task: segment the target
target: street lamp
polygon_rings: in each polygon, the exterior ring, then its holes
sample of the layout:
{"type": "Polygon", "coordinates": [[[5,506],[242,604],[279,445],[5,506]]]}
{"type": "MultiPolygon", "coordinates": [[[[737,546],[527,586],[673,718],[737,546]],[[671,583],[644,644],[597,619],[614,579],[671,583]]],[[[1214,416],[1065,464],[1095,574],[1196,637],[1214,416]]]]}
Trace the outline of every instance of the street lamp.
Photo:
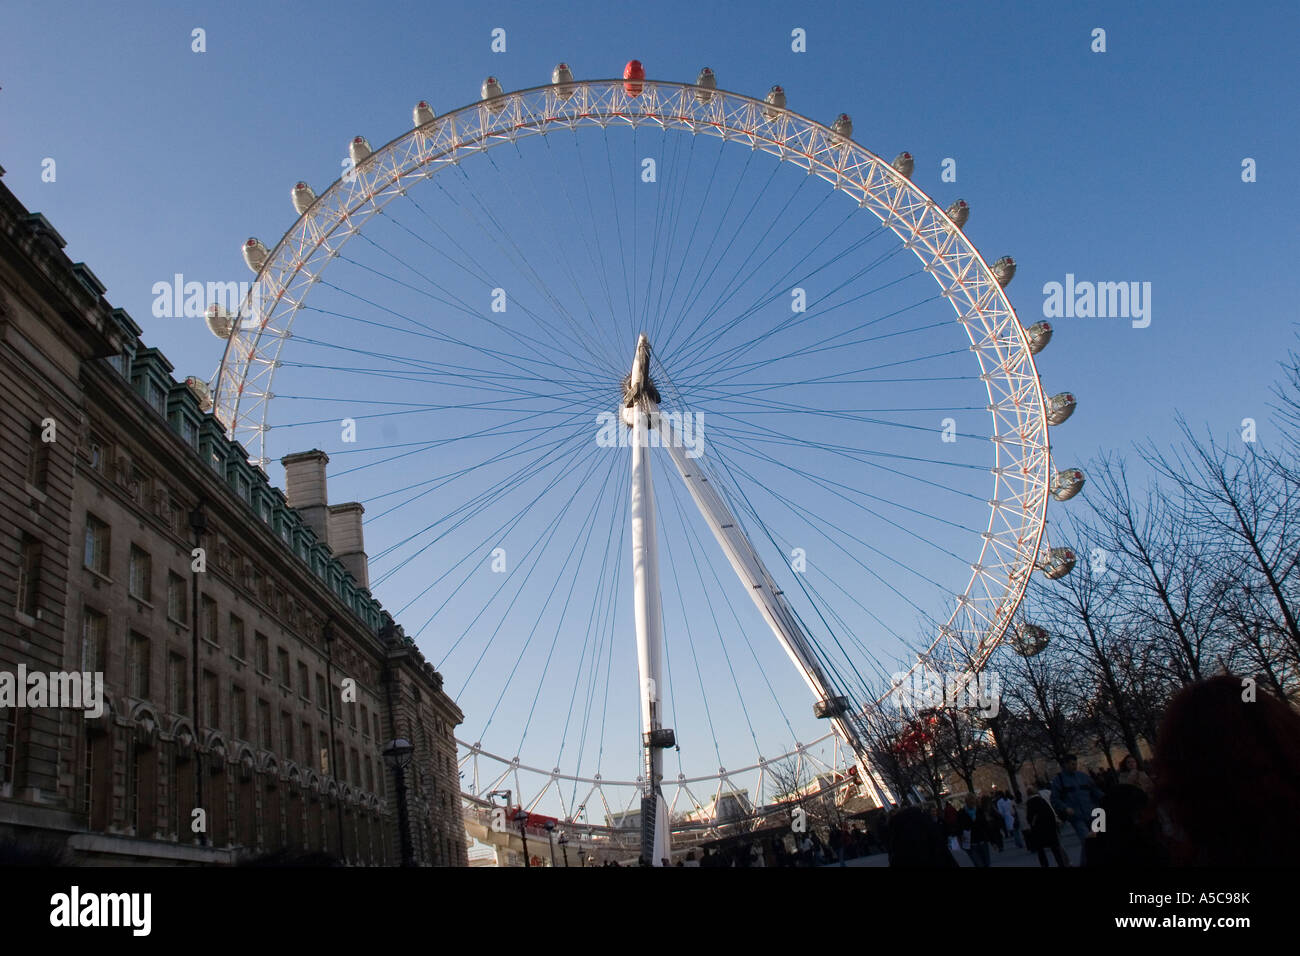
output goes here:
{"type": "Polygon", "coordinates": [[[552,868],[556,868],[553,833],[556,826],[555,820],[548,820],[544,826],[548,834],[548,839],[552,868]]]}
{"type": "Polygon", "coordinates": [[[521,808],[514,814],[514,821],[518,824],[522,842],[525,867],[531,867],[531,862],[528,851],[525,824],[528,818],[528,813],[521,808]]]}
{"type": "Polygon", "coordinates": [[[404,738],[397,738],[388,742],[381,752],[384,761],[396,774],[401,855],[401,866],[406,867],[414,866],[412,849],[405,780],[405,771],[412,759],[414,748],[410,741],[404,738]]]}
{"type": "Polygon", "coordinates": [[[562,832],[558,841],[561,846],[565,868],[569,867],[569,862],[567,854],[567,847],[568,839],[567,832],[562,832]]]}

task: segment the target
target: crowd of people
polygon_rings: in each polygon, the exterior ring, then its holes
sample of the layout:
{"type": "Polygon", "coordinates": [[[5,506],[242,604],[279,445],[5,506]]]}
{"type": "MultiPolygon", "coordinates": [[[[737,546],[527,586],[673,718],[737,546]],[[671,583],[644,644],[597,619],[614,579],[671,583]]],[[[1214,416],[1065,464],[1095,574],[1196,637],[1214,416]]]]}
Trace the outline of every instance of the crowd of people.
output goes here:
{"type": "MultiPolygon", "coordinates": [[[[796,833],[785,829],[754,833],[688,850],[678,856],[675,863],[663,862],[663,866],[756,868],[771,867],[811,867],[839,863],[884,852],[884,845],[864,824],[845,820],[838,826],[823,827],[824,840],[815,827],[796,833]]],[[[607,860],[602,866],[621,866],[617,861],[607,860]]]]}
{"type": "Polygon", "coordinates": [[[1012,789],[895,810],[888,819],[887,843],[892,866],[954,867],[960,852],[976,867],[990,867],[993,852],[1003,853],[1009,842],[1036,852],[1041,866],[1140,867],[1179,865],[1295,864],[1300,857],[1300,827],[1294,811],[1300,804],[1300,716],[1294,707],[1232,676],[1221,676],[1187,686],[1172,700],[1160,729],[1155,754],[1144,764],[1128,753],[1117,767],[1091,773],[1080,770],[1075,754],[1062,755],[1057,774],[1022,790],[1012,780],[1012,789]],[[1060,841],[1067,828],[1079,836],[1080,848],[1073,865],[1060,841]]]}
{"type": "Polygon", "coordinates": [[[1009,845],[1036,852],[1041,866],[1070,866],[1059,837],[1067,826],[1079,836],[1083,850],[1077,864],[1099,865],[1104,859],[1138,865],[1162,865],[1169,862],[1153,830],[1154,816],[1149,813],[1154,784],[1133,755],[1126,755],[1118,768],[1088,773],[1079,770],[1076,754],[1063,756],[1059,772],[1048,781],[1039,781],[1025,790],[995,790],[982,796],[968,792],[962,799],[927,805],[922,816],[919,808],[900,809],[890,816],[891,863],[904,866],[925,842],[936,844],[920,865],[956,865],[954,854],[962,851],[976,868],[991,866],[993,850],[1002,854],[1009,845]],[[946,863],[940,837],[944,842],[950,863],[946,863]]]}
{"type": "Polygon", "coordinates": [[[806,832],[775,835],[764,838],[756,836],[716,848],[705,846],[700,854],[690,850],[676,865],[708,867],[809,867],[840,862],[881,852],[883,849],[867,828],[847,826],[828,828],[828,839],[823,839],[814,829],[806,832]]]}

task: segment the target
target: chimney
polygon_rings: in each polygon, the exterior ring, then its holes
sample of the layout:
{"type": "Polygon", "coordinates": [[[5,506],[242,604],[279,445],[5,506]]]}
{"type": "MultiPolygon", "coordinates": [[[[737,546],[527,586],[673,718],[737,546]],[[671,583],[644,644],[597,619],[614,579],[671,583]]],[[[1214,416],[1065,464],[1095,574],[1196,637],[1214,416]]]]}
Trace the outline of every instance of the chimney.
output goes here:
{"type": "Polygon", "coordinates": [[[319,449],[288,455],[281,460],[286,472],[286,497],[288,505],[298,511],[306,524],[313,529],[321,542],[330,544],[330,524],[327,501],[326,467],[329,457],[319,449]]]}
{"type": "Polygon", "coordinates": [[[362,524],[363,506],[356,501],[328,507],[329,543],[336,557],[362,587],[369,588],[368,575],[368,561],[364,546],[362,524]]]}

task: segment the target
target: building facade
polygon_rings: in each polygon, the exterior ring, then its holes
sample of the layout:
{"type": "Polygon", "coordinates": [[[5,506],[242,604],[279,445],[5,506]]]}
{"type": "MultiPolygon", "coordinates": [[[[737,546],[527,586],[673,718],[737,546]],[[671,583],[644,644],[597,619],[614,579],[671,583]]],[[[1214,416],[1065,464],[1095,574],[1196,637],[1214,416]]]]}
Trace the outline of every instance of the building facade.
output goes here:
{"type": "Polygon", "coordinates": [[[205,408],[203,389],[174,379],[166,356],[142,343],[138,325],[103,299],[104,287],[84,264],[70,262],[57,231],[0,185],[0,844],[60,846],[74,861],[108,863],[234,863],[275,854],[316,853],[357,865],[396,865],[404,859],[397,773],[381,757],[387,742],[404,737],[415,748],[402,775],[410,861],[418,865],[467,865],[453,730],[464,719],[438,674],[369,592],[359,503],[328,504],[325,454],[313,451],[286,457],[286,492],[273,487],[205,408]]]}

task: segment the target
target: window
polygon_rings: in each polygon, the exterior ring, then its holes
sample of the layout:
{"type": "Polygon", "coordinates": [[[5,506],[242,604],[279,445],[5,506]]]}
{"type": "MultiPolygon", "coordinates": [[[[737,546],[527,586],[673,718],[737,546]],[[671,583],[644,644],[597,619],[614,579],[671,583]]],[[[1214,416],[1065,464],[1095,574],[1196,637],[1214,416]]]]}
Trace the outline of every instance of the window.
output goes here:
{"type": "Polygon", "coordinates": [[[168,607],[167,614],[170,619],[179,623],[186,623],[187,611],[187,603],[186,583],[184,579],[172,572],[168,573],[168,607]]]}
{"type": "Polygon", "coordinates": [[[106,457],[104,443],[98,436],[92,436],[87,445],[87,457],[91,468],[101,474],[105,472],[106,457]]]}
{"type": "Polygon", "coordinates": [[[300,734],[299,739],[301,747],[303,748],[301,756],[305,766],[310,766],[310,753],[312,745],[313,736],[312,727],[309,722],[303,721],[300,726],[300,734]]]}
{"type": "Polygon", "coordinates": [[[43,438],[43,428],[39,425],[33,425],[31,429],[27,471],[27,483],[41,491],[45,488],[47,476],[49,456],[49,444],[43,438]]]}
{"type": "Polygon", "coordinates": [[[301,697],[309,701],[310,699],[310,675],[308,667],[306,663],[300,660],[297,665],[298,681],[298,692],[301,697]]]}
{"type": "Polygon", "coordinates": [[[364,738],[368,738],[370,731],[370,721],[368,708],[363,704],[361,707],[361,733],[364,738]]]}
{"type": "Polygon", "coordinates": [[[218,622],[219,618],[217,602],[205,594],[200,597],[200,635],[202,639],[214,644],[219,644],[219,637],[218,622]]]}
{"type": "Polygon", "coordinates": [[[153,479],[146,473],[137,467],[133,467],[131,473],[128,489],[135,503],[148,510],[152,510],[153,500],[153,479]]]}
{"type": "Polygon", "coordinates": [[[320,773],[328,775],[329,771],[329,743],[327,734],[323,731],[319,731],[318,737],[320,768],[320,773]]]}
{"type": "Polygon", "coordinates": [[[16,731],[17,711],[6,708],[0,708],[0,785],[12,783],[15,778],[16,750],[16,731]]]}
{"type": "Polygon", "coordinates": [[[244,623],[238,616],[231,614],[229,618],[230,648],[233,656],[241,660],[246,660],[246,645],[244,623]]]}
{"type": "Polygon", "coordinates": [[[244,689],[236,684],[232,684],[231,693],[231,710],[232,732],[236,739],[244,740],[248,739],[248,719],[246,693],[244,689]]]}
{"type": "Polygon", "coordinates": [[[286,711],[281,712],[282,755],[287,759],[292,760],[294,757],[294,742],[293,721],[292,714],[286,711]]]}
{"type": "Polygon", "coordinates": [[[93,515],[88,514],[85,535],[84,562],[85,567],[105,576],[109,575],[109,557],[110,531],[109,526],[93,515]]]}
{"type": "Polygon", "coordinates": [[[377,713],[373,715],[373,735],[377,744],[382,741],[380,715],[377,713]]]}
{"type": "Polygon", "coordinates": [[[326,682],[324,675],[317,673],[316,677],[317,697],[316,704],[322,709],[326,709],[328,702],[326,682]]]}
{"type": "Polygon", "coordinates": [[[375,784],[372,759],[368,754],[364,759],[365,773],[365,787],[367,791],[373,793],[375,789],[375,784]]]}
{"type": "Polygon", "coordinates": [[[267,637],[259,632],[255,632],[255,651],[256,657],[255,664],[256,668],[260,673],[269,674],[269,645],[267,637]]]}
{"type": "Polygon", "coordinates": [[[280,684],[287,687],[291,687],[291,664],[289,652],[283,648],[277,648],[277,654],[278,676],[280,684]]]}
{"type": "Polygon", "coordinates": [[[151,599],[151,557],[148,552],[132,544],[129,559],[128,589],[130,596],[148,603],[151,599]]]}
{"type": "Polygon", "coordinates": [[[102,672],[106,669],[107,635],[107,617],[92,608],[85,608],[83,614],[82,637],[81,670],[90,673],[102,672]]]}
{"type": "Polygon", "coordinates": [[[129,638],[128,653],[128,678],[130,695],[139,699],[148,699],[150,695],[150,680],[151,652],[149,639],[145,636],[132,631],[129,638]]]}
{"type": "Polygon", "coordinates": [[[166,415],[166,393],[162,386],[156,382],[150,381],[148,385],[148,400],[150,405],[161,414],[166,415]]]}
{"type": "Polygon", "coordinates": [[[205,725],[212,728],[218,728],[220,724],[220,694],[217,674],[210,671],[204,670],[202,676],[203,712],[205,725]]]}
{"type": "Polygon", "coordinates": [[[348,722],[349,726],[353,731],[357,730],[357,718],[358,704],[354,701],[347,704],[345,708],[348,714],[348,722]]]}
{"type": "Polygon", "coordinates": [[[16,608],[19,613],[32,617],[36,615],[38,607],[41,560],[41,549],[39,540],[23,532],[21,536],[17,585],[17,601],[16,608]]]}
{"type": "Polygon", "coordinates": [[[192,447],[197,448],[198,444],[198,429],[194,422],[187,418],[182,417],[181,422],[181,436],[186,443],[192,447]]]}
{"type": "Polygon", "coordinates": [[[164,491],[160,490],[157,497],[159,514],[172,532],[181,535],[178,518],[179,513],[177,497],[174,491],[168,490],[164,491]]]}
{"type": "Polygon", "coordinates": [[[185,656],[171,651],[168,657],[168,705],[172,713],[181,714],[188,713],[187,662],[185,656]]]}
{"type": "Polygon", "coordinates": [[[270,705],[268,701],[259,698],[257,705],[259,741],[262,748],[268,750],[273,750],[273,731],[270,705]]]}
{"type": "Polygon", "coordinates": [[[350,749],[350,767],[351,771],[350,782],[357,786],[361,786],[361,771],[360,756],[359,751],[355,748],[350,749]]]}

